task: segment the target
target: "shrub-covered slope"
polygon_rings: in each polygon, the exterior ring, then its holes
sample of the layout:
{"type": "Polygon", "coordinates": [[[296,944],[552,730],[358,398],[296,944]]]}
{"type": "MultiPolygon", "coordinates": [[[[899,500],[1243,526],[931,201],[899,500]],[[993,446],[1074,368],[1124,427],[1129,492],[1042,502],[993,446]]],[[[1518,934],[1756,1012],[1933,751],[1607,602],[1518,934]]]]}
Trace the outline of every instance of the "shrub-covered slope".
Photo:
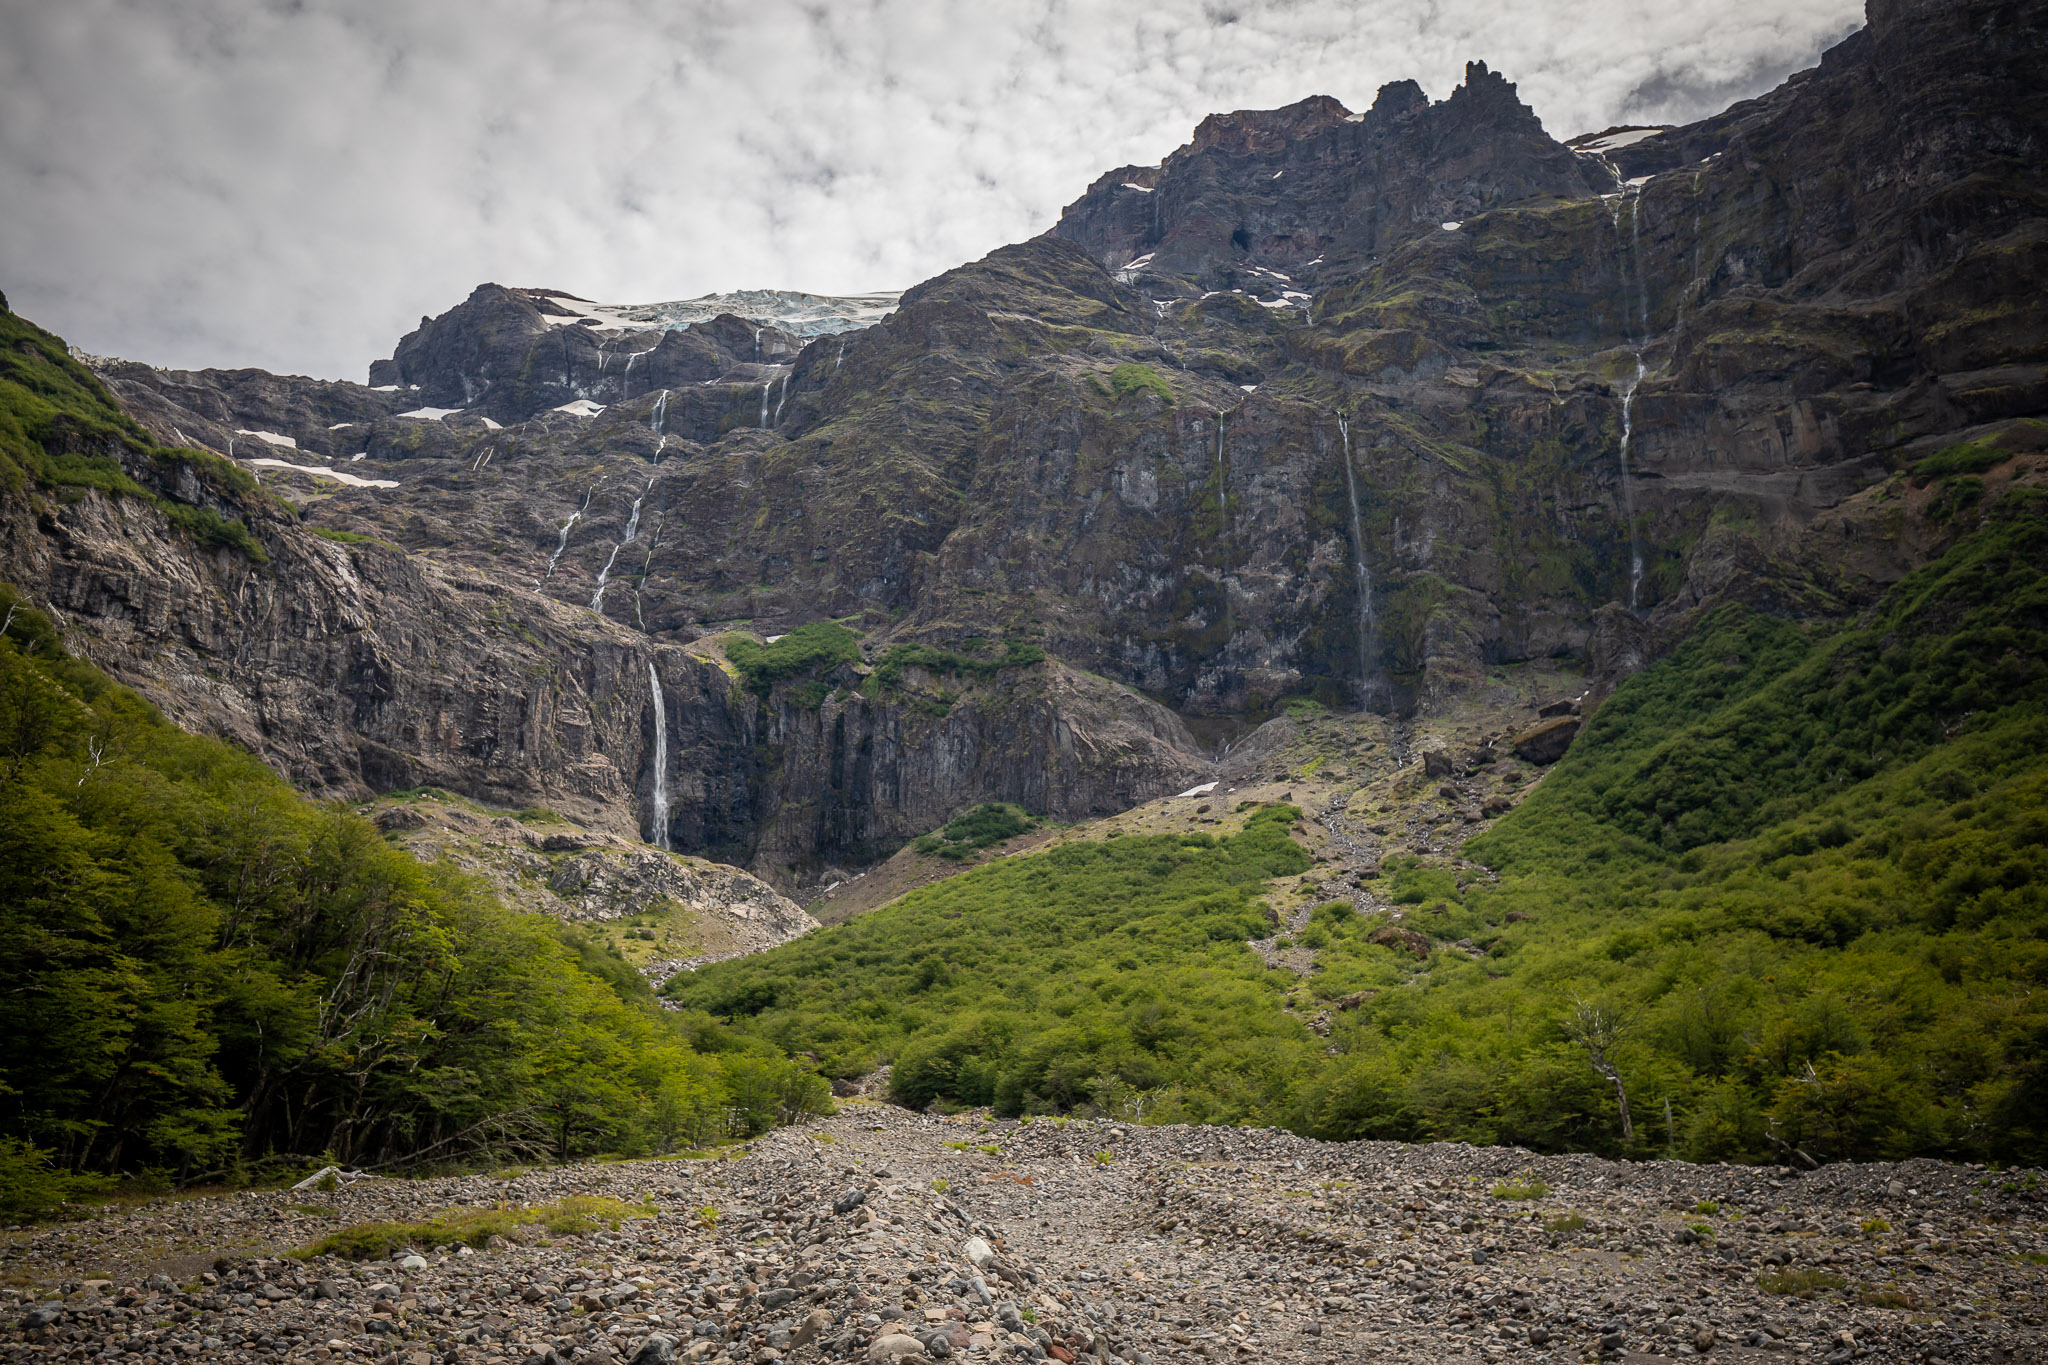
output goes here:
{"type": "Polygon", "coordinates": [[[660,1011],[638,975],[546,919],[507,912],[472,882],[388,846],[365,819],[305,801],[249,754],[173,728],[140,698],[64,652],[49,619],[0,589],[0,596],[0,1086],[0,1175],[37,1147],[74,1171],[216,1173],[270,1157],[318,1155],[379,1164],[657,1150],[725,1134],[731,1105],[757,1130],[824,1100],[815,1077],[764,1050],[740,1048],[704,1020],[660,1011]]]}
{"type": "Polygon", "coordinates": [[[2048,1152],[2048,1013],[2039,1002],[2048,963],[2048,526],[2041,496],[2019,489],[1998,502],[1981,526],[1848,627],[1803,624],[1732,606],[1709,615],[1679,649],[1620,688],[1536,794],[1467,849],[1480,865],[1390,859],[1385,914],[1361,916],[1346,902],[1320,907],[1299,939],[1318,954],[1308,989],[1335,1021],[1312,1030],[1292,973],[1266,969],[1243,941],[1266,933],[1260,883],[1303,867],[1285,807],[1258,812],[1242,834],[1220,840],[1126,837],[1001,860],[779,950],[672,982],[674,995],[846,1074],[892,1059],[899,1098],[1043,1110],[1089,1105],[1147,1118],[1271,1122],[1326,1136],[1431,1137],[1708,1158],[1800,1160],[1930,1153],[2036,1161],[2048,1152]]]}

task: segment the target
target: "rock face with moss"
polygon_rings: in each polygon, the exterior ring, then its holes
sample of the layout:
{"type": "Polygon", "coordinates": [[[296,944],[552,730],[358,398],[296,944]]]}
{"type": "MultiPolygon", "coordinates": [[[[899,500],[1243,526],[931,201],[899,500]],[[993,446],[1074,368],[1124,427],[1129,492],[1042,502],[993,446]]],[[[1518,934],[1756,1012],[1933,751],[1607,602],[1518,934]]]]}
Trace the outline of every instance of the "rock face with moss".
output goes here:
{"type": "Polygon", "coordinates": [[[263,466],[271,495],[247,514],[273,564],[180,548],[105,495],[8,519],[6,574],[50,600],[112,665],[183,717],[241,735],[313,787],[353,791],[432,782],[508,804],[548,804],[790,880],[875,858],[984,799],[1063,819],[1117,808],[1200,780],[1209,747],[1299,697],[1405,715],[1447,712],[1485,692],[1487,671],[1538,659],[1578,660],[1596,691],[1680,639],[1703,607],[1734,598],[1791,613],[1851,613],[1943,543],[1896,516],[1886,491],[1912,465],[1959,443],[2024,452],[2048,403],[2048,192],[2036,153],[2048,124],[2042,21],[2032,8],[1887,2],[1814,70],[1700,125],[1556,142],[1503,78],[1477,63],[1447,100],[1391,84],[1362,115],[1329,98],[1213,117],[1163,163],[1106,174],[1046,234],[912,288],[878,326],[807,341],[726,318],[664,333],[618,333],[566,294],[489,285],[408,336],[366,387],[239,373],[99,369],[155,439],[326,468],[312,475],[263,466]],[[763,680],[746,651],[818,622],[841,622],[854,644],[763,680]]]}

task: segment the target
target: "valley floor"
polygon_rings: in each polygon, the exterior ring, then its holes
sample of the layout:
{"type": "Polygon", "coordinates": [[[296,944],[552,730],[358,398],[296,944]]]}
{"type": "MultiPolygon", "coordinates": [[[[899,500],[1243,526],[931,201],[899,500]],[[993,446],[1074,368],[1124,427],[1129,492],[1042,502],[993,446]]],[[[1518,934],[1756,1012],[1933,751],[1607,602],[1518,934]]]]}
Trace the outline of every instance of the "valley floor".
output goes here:
{"type": "Polygon", "coordinates": [[[158,1201],[75,1224],[0,1233],[0,1280],[16,1298],[0,1331],[0,1360],[509,1362],[862,1360],[1098,1358],[1106,1361],[1659,1361],[1700,1354],[1714,1360],[2007,1362],[2048,1360],[2048,1234],[2039,1175],[1924,1162],[1788,1170],[1612,1161],[1445,1144],[1319,1143],[1276,1131],[928,1117],[856,1100],[831,1119],[769,1135],[727,1159],[622,1163],[415,1181],[362,1179],[326,1193],[272,1191],[158,1201]],[[280,1255],[347,1224],[418,1220],[434,1210],[547,1204],[576,1194],[643,1202],[651,1215],[605,1230],[368,1263],[280,1255]]]}

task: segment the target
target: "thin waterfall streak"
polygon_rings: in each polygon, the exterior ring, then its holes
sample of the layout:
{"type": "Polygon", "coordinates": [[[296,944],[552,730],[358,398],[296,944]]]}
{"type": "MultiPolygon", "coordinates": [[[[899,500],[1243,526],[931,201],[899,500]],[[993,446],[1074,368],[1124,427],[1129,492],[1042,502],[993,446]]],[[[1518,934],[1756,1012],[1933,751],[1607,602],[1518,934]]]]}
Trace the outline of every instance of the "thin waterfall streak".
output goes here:
{"type": "Polygon", "coordinates": [[[666,851],[671,847],[668,827],[669,801],[667,782],[667,729],[664,697],[654,660],[650,659],[648,665],[653,713],[654,740],[653,775],[650,821],[652,827],[650,841],[666,851]]]}
{"type": "Polygon", "coordinates": [[[634,500],[629,513],[629,519],[621,540],[615,544],[597,579],[596,588],[590,603],[592,609],[602,611],[603,601],[611,572],[623,547],[636,541],[642,504],[654,481],[651,476],[641,495],[634,500]]]}
{"type": "Polygon", "coordinates": [[[1220,527],[1226,529],[1228,512],[1224,446],[1225,440],[1225,414],[1218,412],[1217,417],[1217,439],[1216,460],[1218,484],[1220,527]]]}
{"type": "Polygon", "coordinates": [[[669,390],[663,389],[650,413],[650,430],[659,436],[665,436],[665,424],[669,394],[669,390]]]}
{"type": "Polygon", "coordinates": [[[759,420],[759,426],[765,430],[769,425],[769,415],[770,395],[773,385],[772,379],[763,382],[759,420]]]}
{"type": "Polygon", "coordinates": [[[773,422],[775,426],[779,427],[787,397],[791,374],[786,372],[783,377],[779,395],[775,407],[773,422]]]}
{"type": "Polygon", "coordinates": [[[1376,620],[1372,599],[1372,581],[1366,558],[1362,529],[1362,519],[1350,444],[1348,417],[1340,413],[1337,417],[1342,442],[1349,503],[1357,602],[1355,629],[1360,671],[1358,683],[1361,707],[1369,710],[1379,690],[1374,681],[1373,657],[1376,653],[1376,620]]]}
{"type": "Polygon", "coordinates": [[[536,583],[537,588],[550,579],[565,549],[573,527],[587,509],[597,485],[593,484],[580,507],[565,522],[560,531],[557,549],[551,556],[543,575],[536,583]]]}

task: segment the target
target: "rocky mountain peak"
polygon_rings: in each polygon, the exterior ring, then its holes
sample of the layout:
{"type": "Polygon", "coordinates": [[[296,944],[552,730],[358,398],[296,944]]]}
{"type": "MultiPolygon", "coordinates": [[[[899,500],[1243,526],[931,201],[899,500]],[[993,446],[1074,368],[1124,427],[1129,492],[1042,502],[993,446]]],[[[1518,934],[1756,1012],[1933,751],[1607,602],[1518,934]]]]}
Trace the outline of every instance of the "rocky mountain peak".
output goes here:
{"type": "Polygon", "coordinates": [[[1318,94],[1276,110],[1242,111],[1207,116],[1196,128],[1191,143],[1175,155],[1194,155],[1214,148],[1239,156],[1282,151],[1291,142],[1351,119],[1351,112],[1334,97],[1318,94]]]}
{"type": "Polygon", "coordinates": [[[1557,144],[1504,78],[1475,61],[1449,99],[1432,104],[1413,80],[1382,86],[1370,112],[1357,116],[1331,96],[1315,96],[1280,109],[1213,115],[1156,168],[1126,167],[1100,178],[1063,215],[1051,234],[1077,243],[1108,270],[1148,273],[1152,293],[1188,294],[1232,285],[1225,273],[1248,265],[1293,272],[1369,260],[1403,238],[1507,204],[1545,197],[1581,198],[1613,188],[1609,173],[1557,144]]]}

